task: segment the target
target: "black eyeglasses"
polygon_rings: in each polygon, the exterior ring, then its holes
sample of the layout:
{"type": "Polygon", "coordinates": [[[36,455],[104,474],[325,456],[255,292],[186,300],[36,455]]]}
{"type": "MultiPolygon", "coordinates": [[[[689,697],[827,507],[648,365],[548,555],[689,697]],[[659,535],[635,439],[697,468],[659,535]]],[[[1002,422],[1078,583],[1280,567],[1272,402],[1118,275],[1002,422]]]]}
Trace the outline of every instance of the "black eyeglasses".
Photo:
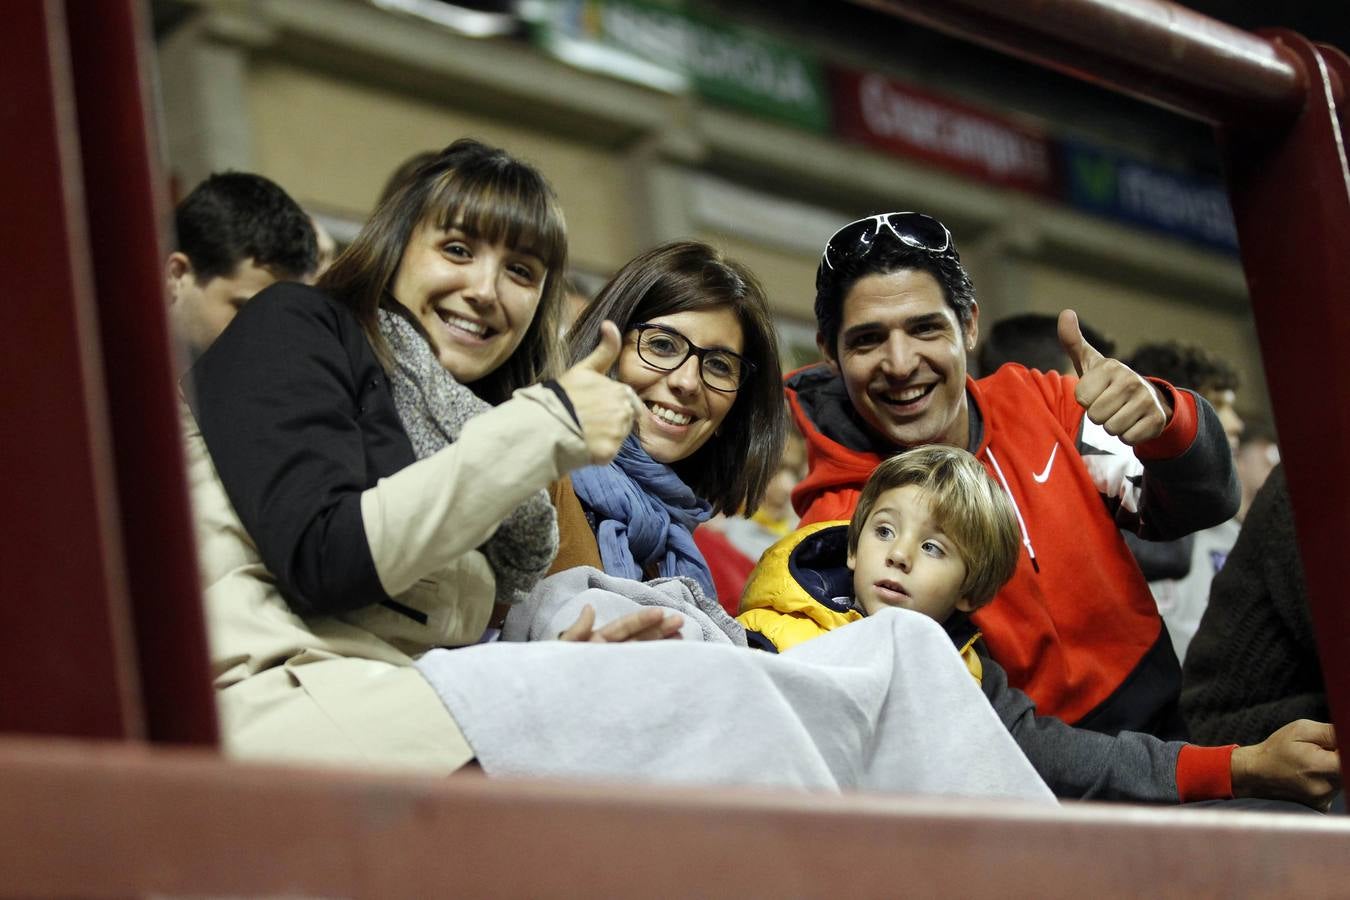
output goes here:
{"type": "Polygon", "coordinates": [[[698,356],[700,377],[707,387],[722,392],[734,392],[746,383],[755,370],[754,364],[735,352],[718,348],[710,349],[699,347],[678,331],[658,324],[636,323],[630,327],[637,332],[637,350],[639,358],[651,367],[664,371],[675,371],[692,356],[698,356]]]}
{"type": "Polygon", "coordinates": [[[937,255],[954,254],[955,248],[950,232],[940,221],[923,213],[911,212],[893,212],[863,218],[850,223],[837,230],[827,242],[818,268],[816,281],[818,290],[836,267],[847,259],[857,259],[867,255],[881,236],[887,231],[905,245],[937,255]]]}

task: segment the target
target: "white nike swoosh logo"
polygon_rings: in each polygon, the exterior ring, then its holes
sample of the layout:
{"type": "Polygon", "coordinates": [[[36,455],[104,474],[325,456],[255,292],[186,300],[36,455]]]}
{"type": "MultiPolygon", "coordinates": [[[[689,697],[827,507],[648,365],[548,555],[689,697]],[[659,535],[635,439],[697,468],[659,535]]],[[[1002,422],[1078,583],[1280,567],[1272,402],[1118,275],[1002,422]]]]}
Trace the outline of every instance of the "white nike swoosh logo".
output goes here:
{"type": "Polygon", "coordinates": [[[1041,473],[1032,475],[1036,483],[1044,483],[1047,481],[1054,463],[1059,444],[1055,444],[1053,448],[1045,469],[1041,473]]]}

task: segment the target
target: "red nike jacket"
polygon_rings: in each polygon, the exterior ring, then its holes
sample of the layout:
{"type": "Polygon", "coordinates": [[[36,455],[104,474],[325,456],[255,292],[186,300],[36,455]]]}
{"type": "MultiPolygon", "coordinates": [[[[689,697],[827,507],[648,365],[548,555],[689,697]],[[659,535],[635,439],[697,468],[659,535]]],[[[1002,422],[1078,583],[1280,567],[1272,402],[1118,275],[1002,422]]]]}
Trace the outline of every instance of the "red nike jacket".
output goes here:
{"type": "MultiPolygon", "coordinates": [[[[1169,540],[1231,518],[1240,498],[1229,447],[1216,414],[1201,397],[1154,380],[1174,398],[1174,416],[1160,437],[1131,449],[1088,419],[1073,397],[1077,379],[1008,364],[989,377],[966,382],[972,422],[971,450],[1013,500],[1022,531],[1023,553],[1013,578],[975,618],[993,656],[1007,672],[1010,683],[1030,695],[1041,714],[1111,734],[1126,729],[1174,737],[1185,730],[1176,711],[1181,671],[1146,583],[1119,533],[1122,526],[1153,540],[1169,540]]],[[[853,411],[838,375],[820,363],[789,374],[785,387],[793,415],[808,444],[809,473],[792,494],[802,524],[851,517],[863,484],[882,457],[875,437],[853,411]]]]}

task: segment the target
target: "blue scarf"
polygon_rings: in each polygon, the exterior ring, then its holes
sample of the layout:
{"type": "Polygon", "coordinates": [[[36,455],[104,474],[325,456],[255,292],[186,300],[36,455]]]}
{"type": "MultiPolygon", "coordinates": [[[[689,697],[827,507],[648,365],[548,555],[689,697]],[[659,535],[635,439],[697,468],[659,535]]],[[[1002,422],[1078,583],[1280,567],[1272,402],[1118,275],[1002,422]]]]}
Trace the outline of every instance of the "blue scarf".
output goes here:
{"type": "Polygon", "coordinates": [[[695,579],[709,598],[716,598],[710,571],[691,534],[695,526],[711,517],[711,505],[694,494],[669,466],[653,460],[643,449],[635,436],[629,435],[613,462],[607,465],[585,467],[572,473],[573,488],[582,503],[596,514],[598,520],[596,537],[606,573],[643,581],[645,567],[654,563],[660,576],[687,576],[695,579]]]}

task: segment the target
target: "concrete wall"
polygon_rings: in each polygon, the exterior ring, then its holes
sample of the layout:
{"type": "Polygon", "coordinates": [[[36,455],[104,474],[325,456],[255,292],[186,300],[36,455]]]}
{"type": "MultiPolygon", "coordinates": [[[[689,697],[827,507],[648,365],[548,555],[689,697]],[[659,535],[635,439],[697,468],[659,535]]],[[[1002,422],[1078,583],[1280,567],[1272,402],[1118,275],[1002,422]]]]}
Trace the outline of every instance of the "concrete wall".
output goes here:
{"type": "Polygon", "coordinates": [[[530,129],[525,122],[488,116],[281,61],[270,60],[251,67],[247,74],[247,100],[253,125],[255,168],[286,187],[302,204],[361,219],[370,212],[389,174],[408,157],[420,151],[440,148],[460,137],[475,137],[503,147],[537,165],[554,185],[568,221],[571,252],[576,262],[588,268],[607,270],[618,266],[641,249],[633,240],[622,159],[610,150],[530,129]]]}

